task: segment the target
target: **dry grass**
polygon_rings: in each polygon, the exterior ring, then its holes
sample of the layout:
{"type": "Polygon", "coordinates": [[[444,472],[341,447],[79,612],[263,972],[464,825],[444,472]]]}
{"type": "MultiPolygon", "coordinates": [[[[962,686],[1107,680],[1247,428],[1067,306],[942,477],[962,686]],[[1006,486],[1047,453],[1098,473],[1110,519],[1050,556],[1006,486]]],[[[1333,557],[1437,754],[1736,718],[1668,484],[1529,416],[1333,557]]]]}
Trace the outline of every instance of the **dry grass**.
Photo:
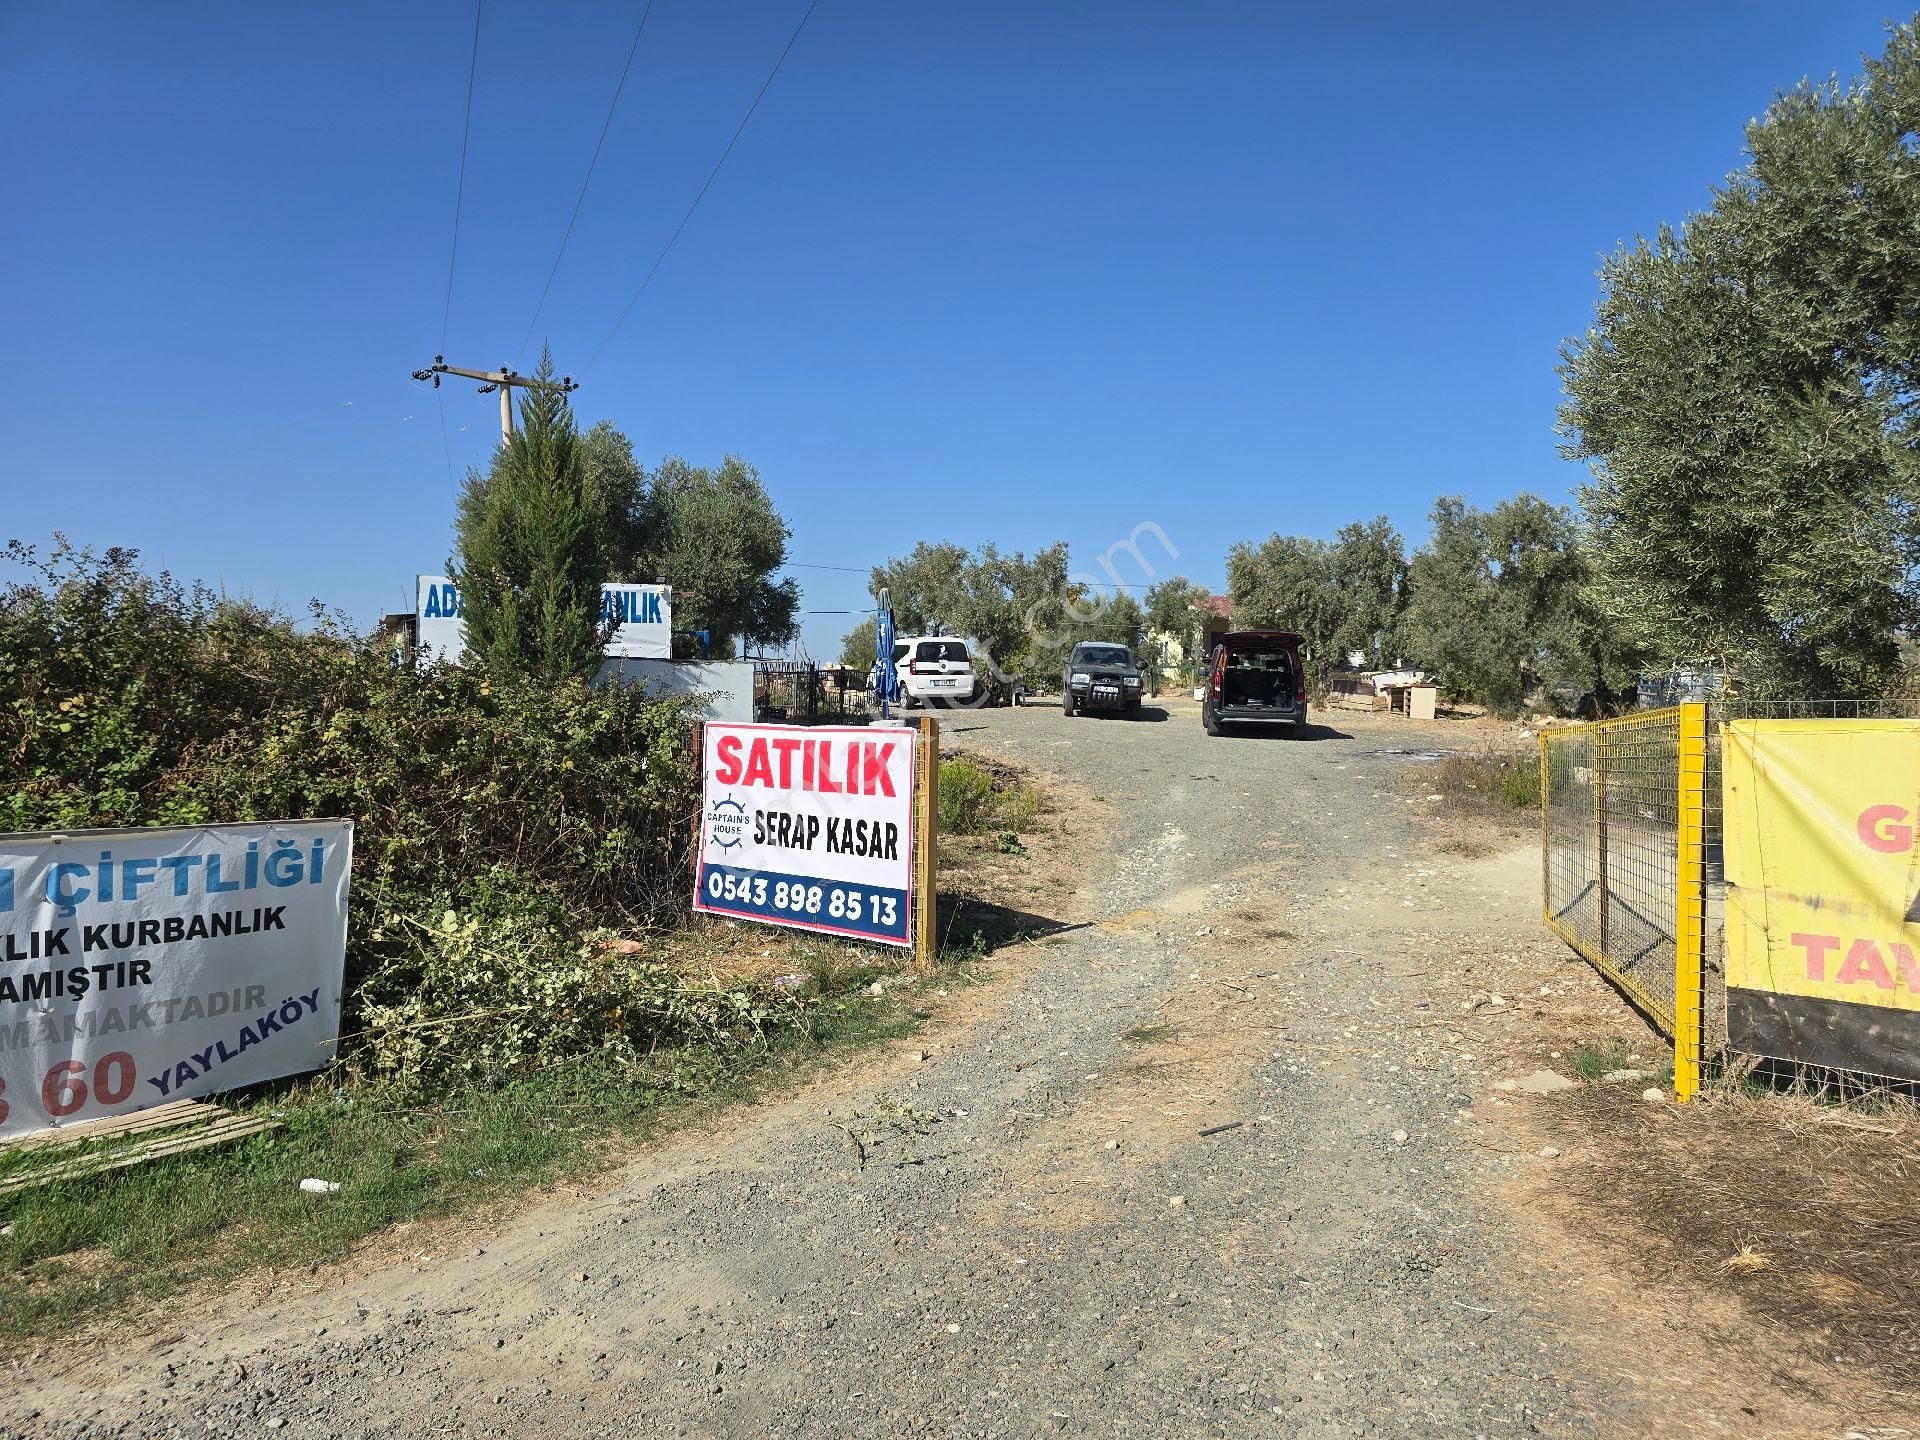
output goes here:
{"type": "Polygon", "coordinates": [[[1913,1202],[1920,1175],[1920,1124],[1908,1117],[1862,1117],[1793,1096],[1721,1094],[1684,1107],[1647,1105],[1625,1087],[1600,1086],[1565,1092],[1551,1101],[1554,1128],[1578,1139],[1578,1159],[1567,1162],[1560,1178],[1595,1224],[1659,1277],[1734,1292],[1752,1315],[1818,1367],[1838,1362],[1897,1393],[1920,1393],[1920,1330],[1910,1320],[1920,1306],[1920,1207],[1913,1202]]]}
{"type": "Polygon", "coordinates": [[[1772,1268],[1771,1257],[1749,1245],[1744,1245],[1736,1253],[1721,1261],[1717,1268],[1724,1273],[1744,1274],[1772,1268]]]}
{"type": "Polygon", "coordinates": [[[1538,825],[1538,776],[1536,752],[1494,742],[1413,769],[1408,776],[1408,794],[1415,814],[1429,830],[1429,844],[1438,851],[1470,860],[1496,854],[1526,837],[1538,825]]]}

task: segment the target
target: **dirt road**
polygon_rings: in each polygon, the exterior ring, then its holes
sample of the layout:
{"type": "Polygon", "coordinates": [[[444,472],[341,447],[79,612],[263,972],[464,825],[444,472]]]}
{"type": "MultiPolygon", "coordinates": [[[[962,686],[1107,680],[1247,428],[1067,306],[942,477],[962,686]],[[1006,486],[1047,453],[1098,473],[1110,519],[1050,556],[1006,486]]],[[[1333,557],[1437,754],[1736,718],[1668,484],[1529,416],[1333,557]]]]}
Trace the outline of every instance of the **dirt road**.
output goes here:
{"type": "Polygon", "coordinates": [[[590,1200],[551,1203],[419,1262],[181,1312],[151,1336],[10,1359],[0,1411],[30,1434],[342,1436],[510,1435],[885,1436],[1360,1436],[1668,1433],[1624,1379],[1584,1358],[1578,1295],[1534,1263],[1485,1194],[1500,1156],[1459,1116],[1488,1091],[1490,1057],[1436,1026],[1444,955],[1542,942],[1526,855],[1470,861],[1433,854],[1407,816],[1405,752],[1458,734],[1367,719],[1300,739],[1205,739],[1190,707],[1129,723],[1029,709],[946,716],[945,739],[1068,778],[1108,802],[1117,833],[1089,840],[1091,881],[1063,934],[1007,958],[1005,979],[968,999],[969,1022],[883,1059],[863,1058],[836,1080],[635,1160],[619,1186],[590,1200]]]}

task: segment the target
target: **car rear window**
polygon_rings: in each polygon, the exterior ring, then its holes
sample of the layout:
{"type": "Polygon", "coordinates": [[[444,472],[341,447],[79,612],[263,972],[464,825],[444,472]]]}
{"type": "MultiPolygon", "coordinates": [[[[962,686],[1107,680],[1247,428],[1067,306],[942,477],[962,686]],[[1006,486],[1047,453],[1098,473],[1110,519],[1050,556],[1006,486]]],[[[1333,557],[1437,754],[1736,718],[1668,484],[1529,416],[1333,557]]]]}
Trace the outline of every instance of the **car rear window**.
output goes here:
{"type": "Polygon", "coordinates": [[[1249,648],[1229,649],[1225,657],[1229,669],[1267,670],[1285,673],[1292,665],[1291,652],[1283,648],[1249,648]]]}
{"type": "Polygon", "coordinates": [[[920,641],[915,654],[916,661],[929,663],[937,661],[969,663],[970,659],[965,642],[957,640],[920,641]]]}

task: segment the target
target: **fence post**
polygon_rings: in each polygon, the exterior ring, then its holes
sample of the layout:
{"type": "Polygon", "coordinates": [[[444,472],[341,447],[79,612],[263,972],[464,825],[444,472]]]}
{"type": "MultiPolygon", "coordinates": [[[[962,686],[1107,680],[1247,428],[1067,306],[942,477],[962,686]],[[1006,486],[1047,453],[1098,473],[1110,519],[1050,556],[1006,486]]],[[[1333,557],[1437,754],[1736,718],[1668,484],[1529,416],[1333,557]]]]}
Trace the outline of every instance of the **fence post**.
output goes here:
{"type": "Polygon", "coordinates": [[[1674,1083],[1676,1099],[1684,1103],[1698,1092],[1703,1054],[1703,1007],[1706,888],[1705,840],[1707,756],[1707,704],[1695,701],[1680,705],[1677,781],[1678,823],[1676,842],[1674,1083]]]}
{"type": "Polygon", "coordinates": [[[1590,763],[1593,794],[1593,823],[1597,856],[1596,889],[1599,954],[1610,957],[1610,896],[1611,884],[1608,823],[1606,808],[1607,777],[1606,746],[1611,732],[1604,721],[1592,726],[1590,763]]]}
{"type": "Polygon", "coordinates": [[[915,966],[921,974],[931,973],[937,956],[936,928],[939,762],[939,725],[936,716],[924,715],[917,718],[914,861],[915,903],[915,966]]]}
{"type": "Polygon", "coordinates": [[[1546,733],[1543,729],[1536,737],[1538,747],[1541,863],[1541,898],[1543,919],[1550,924],[1552,919],[1549,806],[1551,789],[1549,747],[1546,733]]]}

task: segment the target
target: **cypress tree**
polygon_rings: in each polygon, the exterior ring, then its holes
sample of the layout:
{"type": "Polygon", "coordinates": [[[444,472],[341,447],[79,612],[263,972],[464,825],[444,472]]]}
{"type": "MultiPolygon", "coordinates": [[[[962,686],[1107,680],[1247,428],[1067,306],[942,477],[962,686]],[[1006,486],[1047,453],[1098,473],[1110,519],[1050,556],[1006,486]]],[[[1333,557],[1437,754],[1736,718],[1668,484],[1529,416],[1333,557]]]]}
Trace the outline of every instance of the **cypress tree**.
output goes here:
{"type": "MultiPolygon", "coordinates": [[[[600,589],[606,579],[603,504],[585,462],[571,410],[562,391],[529,387],[520,401],[520,427],[498,451],[487,473],[470,472],[458,504],[455,559],[449,568],[460,592],[470,660],[492,669],[553,679],[590,675],[599,665],[601,644],[600,589]]],[[[552,381],[555,366],[544,350],[535,378],[552,381]]]]}

